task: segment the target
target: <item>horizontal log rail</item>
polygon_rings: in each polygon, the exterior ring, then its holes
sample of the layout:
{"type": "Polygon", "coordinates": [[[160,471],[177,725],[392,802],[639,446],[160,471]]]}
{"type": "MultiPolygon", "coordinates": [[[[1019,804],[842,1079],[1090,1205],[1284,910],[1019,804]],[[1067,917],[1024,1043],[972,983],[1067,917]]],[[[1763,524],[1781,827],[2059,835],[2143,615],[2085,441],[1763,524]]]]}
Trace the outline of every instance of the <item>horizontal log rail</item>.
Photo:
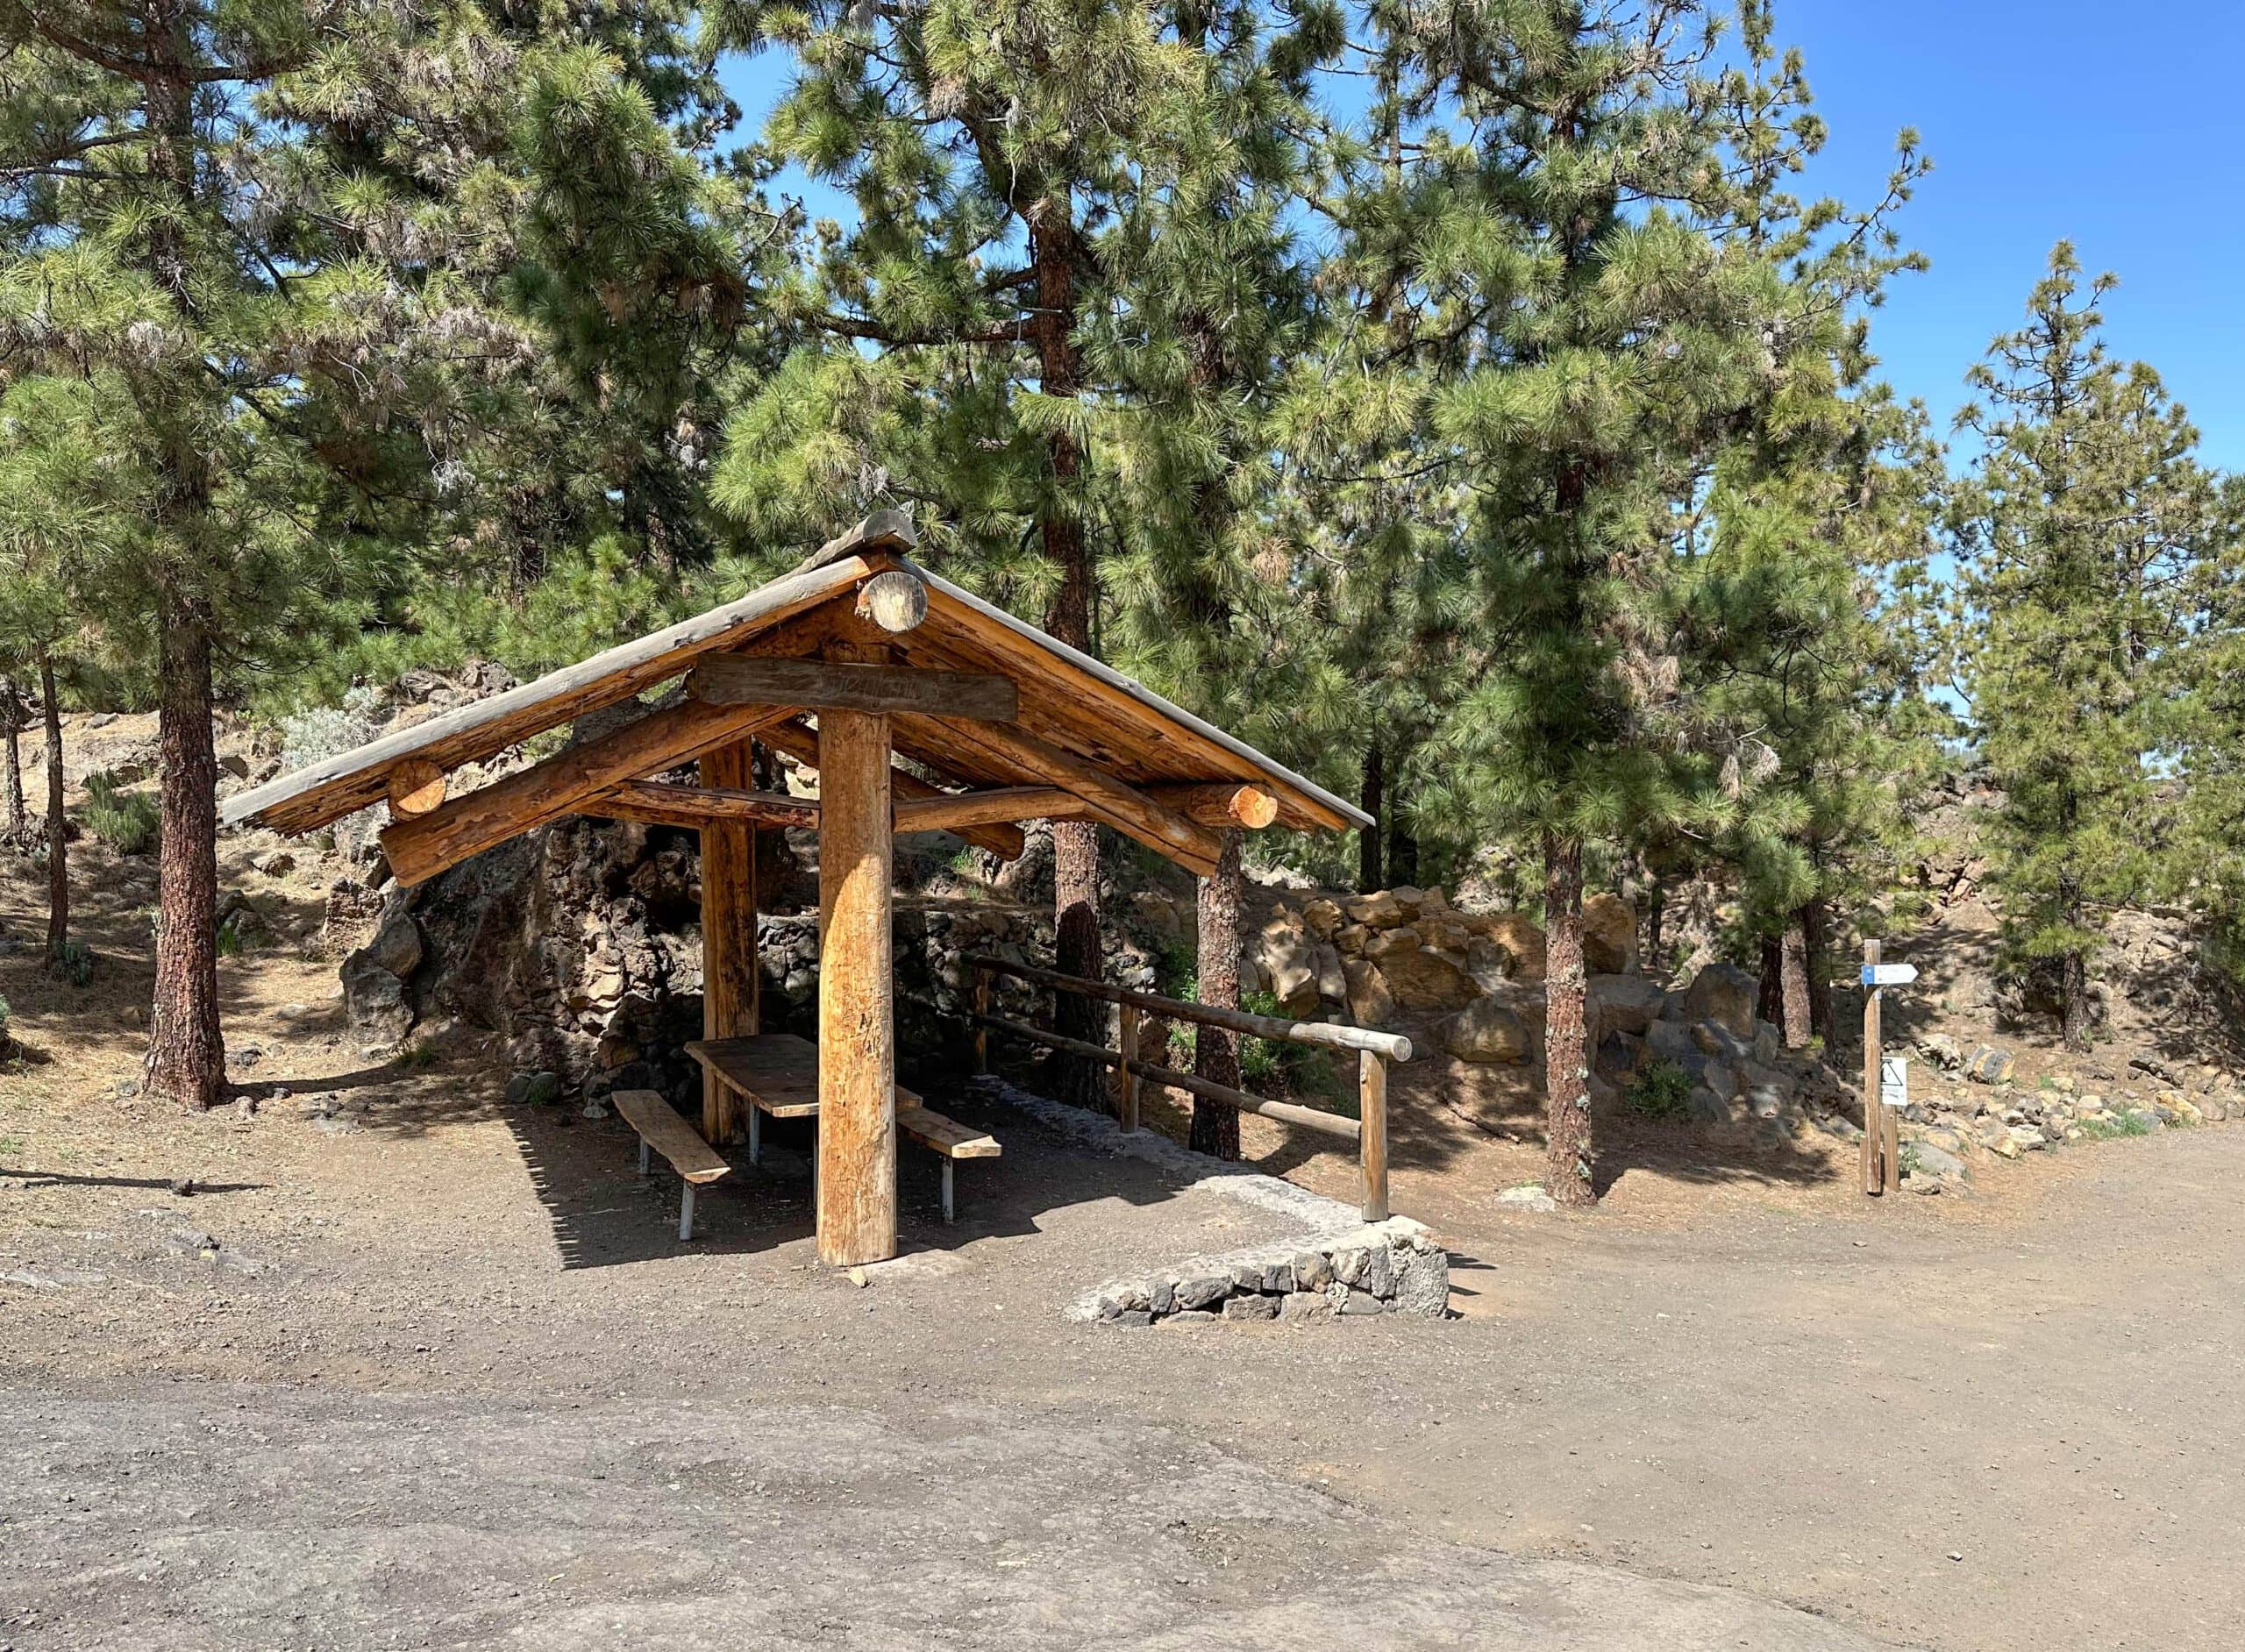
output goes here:
{"type": "Polygon", "coordinates": [[[1272,1040],[1373,1052],[1393,1061],[1408,1062],[1415,1052],[1408,1036],[1355,1027],[1277,1018],[1149,993],[1015,962],[991,955],[975,954],[964,957],[962,963],[1171,1018],[1202,1023],[1272,1040]]]}
{"type": "Polygon", "coordinates": [[[1145,1080],[1358,1146],[1362,1172],[1361,1214],[1370,1222],[1389,1216],[1386,1122],[1386,1063],[1411,1059],[1412,1045],[1400,1036],[1328,1023],[1298,1022],[1211,1007],[1142,992],[978,953],[963,958],[971,973],[976,1066],[987,1072],[987,1031],[996,1031],[1119,1070],[1122,1078],[1118,1121],[1126,1134],[1138,1128],[1138,1081],[1145,1080]],[[1139,1020],[1144,1012],[1273,1040],[1356,1051],[1359,1058],[1359,1117],[1354,1120],[1297,1104],[1279,1101],[1138,1058],[1139,1020]],[[1122,1008],[1119,1051],[991,1014],[990,980],[999,974],[1116,1004],[1122,1008]]]}

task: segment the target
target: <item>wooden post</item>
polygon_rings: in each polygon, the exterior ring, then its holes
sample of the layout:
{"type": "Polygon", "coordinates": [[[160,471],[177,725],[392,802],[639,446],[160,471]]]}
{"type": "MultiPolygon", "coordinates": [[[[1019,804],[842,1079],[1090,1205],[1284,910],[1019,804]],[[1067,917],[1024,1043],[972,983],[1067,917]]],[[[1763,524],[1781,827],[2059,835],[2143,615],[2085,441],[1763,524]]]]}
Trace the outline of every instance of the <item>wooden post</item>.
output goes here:
{"type": "Polygon", "coordinates": [[[973,1014],[977,1018],[973,1035],[974,1067],[978,1074],[988,1073],[988,1037],[987,1026],[979,1019],[990,1014],[991,977],[987,966],[977,964],[972,966],[972,1006],[973,1014]]]}
{"type": "Polygon", "coordinates": [[[1359,1141],[1363,1182],[1362,1215],[1366,1221],[1381,1221],[1389,1217],[1386,1098],[1386,1070],[1384,1057],[1372,1050],[1359,1051],[1359,1141]]]}
{"type": "MultiPolygon", "coordinates": [[[[1864,1191],[1868,1196],[1881,1193],[1884,1185],[1881,1164],[1886,1135],[1880,1097],[1881,1022],[1881,989],[1866,982],[1864,1016],[1863,1122],[1864,1132],[1859,1163],[1864,1191]]],[[[1864,960],[1867,974],[1880,962],[1881,944],[1876,939],[1864,942],[1864,960]]]]}
{"type": "Polygon", "coordinates": [[[890,726],[884,714],[832,709],[820,716],[819,871],[823,943],[819,989],[818,1255],[829,1265],[847,1266],[887,1259],[896,1253],[894,1057],[891,920],[892,827],[890,726]]]}
{"type": "Polygon", "coordinates": [[[1137,1068],[1139,1042],[1140,1012],[1136,1006],[1126,1004],[1120,1007],[1118,1050],[1122,1060],[1119,1072],[1118,1122],[1122,1133],[1133,1133],[1139,1128],[1139,1094],[1137,1068]]]}
{"type": "MultiPolygon", "coordinates": [[[[754,828],[745,822],[710,822],[700,831],[704,994],[703,1038],[716,1040],[752,1035],[759,1030],[759,973],[756,935],[757,910],[754,828]]],[[[731,1143],[742,1132],[742,1102],[738,1093],[719,1080],[713,1067],[703,1070],[702,1135],[714,1146],[731,1143]]],[[[711,787],[744,787],[752,785],[751,742],[743,740],[706,754],[699,764],[702,784],[711,787]]]]}

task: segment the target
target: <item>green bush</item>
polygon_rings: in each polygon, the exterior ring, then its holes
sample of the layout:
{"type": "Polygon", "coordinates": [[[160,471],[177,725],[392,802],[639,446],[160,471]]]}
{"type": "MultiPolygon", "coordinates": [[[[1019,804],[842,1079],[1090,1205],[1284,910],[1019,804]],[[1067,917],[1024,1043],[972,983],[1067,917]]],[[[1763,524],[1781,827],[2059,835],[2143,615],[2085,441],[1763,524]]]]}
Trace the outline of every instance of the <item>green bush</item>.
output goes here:
{"type": "Polygon", "coordinates": [[[1647,1117],[1665,1119],[1680,1118],[1686,1114],[1694,1082],[1691,1074],[1673,1061],[1657,1059],[1643,1069],[1630,1083],[1625,1093],[1625,1103],[1633,1110],[1647,1117]]]}
{"type": "Polygon", "coordinates": [[[2154,1119],[2149,1113],[2124,1109],[2106,1118],[2085,1117],[2079,1121],[2078,1127],[2084,1139],[2099,1141],[2142,1136],[2152,1134],[2155,1128],[2154,1119]]]}
{"type": "Polygon", "coordinates": [[[158,842],[160,814],[157,800],[150,794],[123,791],[114,775],[105,771],[89,774],[84,782],[89,799],[81,813],[83,822],[96,837],[111,845],[120,855],[141,855],[152,850],[158,842]]]}
{"type": "Polygon", "coordinates": [[[95,959],[91,951],[82,940],[69,939],[65,942],[61,958],[53,966],[55,973],[68,980],[74,986],[83,987],[90,983],[94,972],[95,959]]]}

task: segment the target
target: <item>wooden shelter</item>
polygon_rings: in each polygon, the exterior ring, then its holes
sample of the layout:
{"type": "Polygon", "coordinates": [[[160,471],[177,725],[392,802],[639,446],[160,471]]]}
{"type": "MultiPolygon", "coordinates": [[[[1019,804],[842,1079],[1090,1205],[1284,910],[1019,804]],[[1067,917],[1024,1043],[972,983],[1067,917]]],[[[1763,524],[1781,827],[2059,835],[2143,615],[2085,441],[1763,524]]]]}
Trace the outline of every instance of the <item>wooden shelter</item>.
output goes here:
{"type": "MultiPolygon", "coordinates": [[[[395,877],[417,885],[505,840],[570,813],[693,828],[702,835],[706,1039],[733,1039],[759,1031],[754,830],[760,825],[816,826],[822,945],[816,1070],[819,1256],[839,1265],[883,1259],[895,1253],[895,1100],[891,935],[892,834],[946,829],[1006,858],[1023,852],[1021,822],[1041,818],[1099,821],[1205,877],[1231,826],[1338,830],[1370,823],[1359,810],[1094,660],[913,564],[909,518],[887,510],[869,517],[784,577],[707,613],[271,781],[226,801],[224,820],[301,835],[379,801],[391,812],[380,838],[395,877]],[[563,723],[683,678],[685,687],[609,729],[473,790],[454,793],[452,774],[563,723]],[[750,756],[758,740],[817,771],[816,801],[755,790],[750,756]],[[660,778],[698,764],[698,784],[660,778]]],[[[719,1145],[735,1135],[738,1099],[711,1068],[705,1081],[703,1135],[719,1145]]]]}

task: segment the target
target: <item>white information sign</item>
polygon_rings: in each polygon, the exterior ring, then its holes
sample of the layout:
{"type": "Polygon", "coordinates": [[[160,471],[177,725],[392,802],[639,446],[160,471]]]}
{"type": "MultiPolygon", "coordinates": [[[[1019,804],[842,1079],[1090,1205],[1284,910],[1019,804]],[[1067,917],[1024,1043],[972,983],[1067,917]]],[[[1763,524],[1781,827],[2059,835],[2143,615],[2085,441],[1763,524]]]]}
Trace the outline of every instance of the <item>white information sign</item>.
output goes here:
{"type": "Polygon", "coordinates": [[[1917,979],[1918,971],[1914,966],[1907,964],[1883,964],[1876,965],[1864,965],[1862,971],[1862,983],[1867,986],[1880,986],[1891,985],[1906,985],[1917,979]]]}
{"type": "Polygon", "coordinates": [[[1882,1055],[1880,1058],[1880,1101],[1885,1107],[1900,1109],[1908,1105],[1907,1057],[1882,1055]]]}

